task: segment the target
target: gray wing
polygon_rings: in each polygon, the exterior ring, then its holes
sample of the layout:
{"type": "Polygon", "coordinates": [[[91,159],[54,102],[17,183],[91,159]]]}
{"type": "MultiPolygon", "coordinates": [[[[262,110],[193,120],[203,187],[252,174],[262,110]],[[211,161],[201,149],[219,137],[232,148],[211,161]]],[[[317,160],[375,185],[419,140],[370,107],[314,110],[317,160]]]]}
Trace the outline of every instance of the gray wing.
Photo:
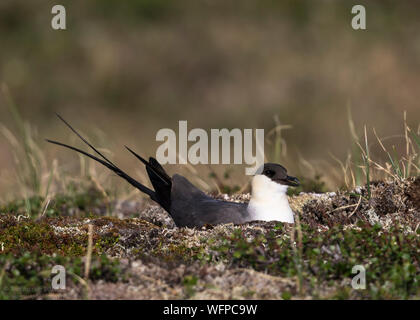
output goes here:
{"type": "Polygon", "coordinates": [[[217,200],[210,197],[194,186],[185,178],[176,174],[172,178],[171,201],[171,215],[176,225],[180,227],[186,226],[188,227],[201,226],[207,224],[233,223],[238,224],[249,221],[249,216],[246,203],[239,203],[217,200]]]}

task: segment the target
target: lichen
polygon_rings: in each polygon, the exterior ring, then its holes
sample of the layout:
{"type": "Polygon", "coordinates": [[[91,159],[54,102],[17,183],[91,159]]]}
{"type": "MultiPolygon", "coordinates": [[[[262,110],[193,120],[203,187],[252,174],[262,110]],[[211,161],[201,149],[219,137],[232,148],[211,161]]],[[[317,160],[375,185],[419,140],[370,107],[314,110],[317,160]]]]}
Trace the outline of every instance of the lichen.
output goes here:
{"type": "MultiPolygon", "coordinates": [[[[3,207],[14,209],[0,214],[0,295],[4,298],[16,297],[24,295],[45,298],[53,297],[49,288],[50,274],[46,279],[42,270],[61,263],[67,266],[71,272],[82,277],[87,255],[89,225],[93,226],[92,238],[93,242],[91,270],[88,280],[90,298],[129,298],[148,299],[152,298],[269,299],[322,298],[331,299],[384,299],[419,298],[420,266],[420,238],[418,196],[419,178],[399,181],[374,182],[371,186],[371,199],[367,197],[366,186],[354,190],[320,194],[306,193],[290,197],[290,203],[300,224],[293,225],[274,222],[253,222],[241,225],[228,224],[195,228],[177,228],[164,210],[152,204],[144,206],[130,205],[130,208],[146,208],[125,219],[114,216],[87,214],[54,216],[46,215],[27,215],[10,205],[3,207]],[[366,269],[367,290],[354,290],[350,285],[353,265],[363,265],[366,269]],[[5,285],[14,289],[5,291],[5,285]]],[[[85,286],[75,277],[70,282],[70,289],[61,294],[62,298],[84,298],[86,294],[85,286]]],[[[235,201],[249,201],[249,194],[231,196],[225,195],[218,196],[235,201]]],[[[65,212],[78,201],[72,199],[65,212]]]]}

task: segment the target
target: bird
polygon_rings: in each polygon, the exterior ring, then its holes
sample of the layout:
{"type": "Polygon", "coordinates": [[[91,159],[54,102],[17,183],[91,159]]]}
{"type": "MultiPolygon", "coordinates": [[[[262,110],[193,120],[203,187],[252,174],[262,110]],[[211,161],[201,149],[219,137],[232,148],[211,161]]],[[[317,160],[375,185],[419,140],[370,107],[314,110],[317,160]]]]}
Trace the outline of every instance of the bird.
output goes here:
{"type": "Polygon", "coordinates": [[[161,206],[171,217],[177,227],[201,227],[207,225],[228,224],[226,223],[242,224],[257,220],[264,221],[276,221],[290,223],[294,223],[294,215],[289,204],[287,194],[288,186],[296,187],[300,185],[299,179],[288,175],[286,168],[279,164],[273,163],[265,163],[252,178],[251,185],[252,189],[250,203],[243,203],[227,201],[216,199],[208,195],[196,187],[186,178],[176,173],[171,178],[156,159],[150,156],[148,161],[126,146],[125,147],[133,156],[143,163],[153,188],[153,190],[137,181],[118,167],[83,137],[65,120],[57,113],[58,118],[89,147],[95,152],[97,156],[74,147],[54,140],[46,139],[47,142],[70,149],[86,156],[98,162],[112,171],[133,186],[150,197],[155,202],[161,206]]]}

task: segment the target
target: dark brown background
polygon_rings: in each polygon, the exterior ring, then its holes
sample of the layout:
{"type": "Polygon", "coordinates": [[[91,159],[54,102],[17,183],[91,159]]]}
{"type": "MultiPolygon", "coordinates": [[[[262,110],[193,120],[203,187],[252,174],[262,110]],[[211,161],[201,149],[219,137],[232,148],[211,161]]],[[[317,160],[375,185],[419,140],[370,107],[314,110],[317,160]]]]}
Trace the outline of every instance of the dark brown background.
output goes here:
{"type": "MultiPolygon", "coordinates": [[[[54,111],[61,114],[100,146],[113,150],[115,160],[127,168],[136,164],[122,146],[128,144],[144,155],[153,155],[158,144],[155,140],[156,131],[165,127],[177,129],[178,120],[188,120],[189,128],[266,128],[266,133],[275,126],[274,117],[293,127],[282,132],[288,148],[285,156],[270,160],[285,163],[291,172],[304,173],[306,160],[318,171],[325,171],[325,163],[337,166],[329,152],[343,160],[352,147],[347,108],[351,109],[357,132],[361,137],[364,123],[370,129],[374,126],[381,137],[390,137],[385,142],[403,150],[403,110],[407,111],[407,123],[414,129],[418,128],[420,115],[420,34],[419,3],[412,1],[371,1],[364,3],[367,10],[367,31],[355,31],[350,27],[352,1],[225,1],[106,0],[86,1],[61,1],[67,10],[67,31],[53,31],[50,26],[54,1],[1,0],[0,8],[0,82],[6,84],[23,118],[31,124],[35,139],[46,156],[47,162],[56,157],[65,171],[78,170],[78,158],[43,142],[42,138],[49,137],[72,143],[76,141],[55,117],[54,111]]],[[[14,162],[8,141],[0,135],[0,190],[13,183],[12,169],[14,162]]],[[[16,132],[3,93],[0,97],[0,122],[16,132]]],[[[328,172],[323,172],[331,188],[341,183],[336,178],[328,180],[328,172]]],[[[380,159],[387,156],[374,146],[373,154],[380,159]]],[[[207,171],[203,170],[202,179],[207,180],[207,171]]]]}

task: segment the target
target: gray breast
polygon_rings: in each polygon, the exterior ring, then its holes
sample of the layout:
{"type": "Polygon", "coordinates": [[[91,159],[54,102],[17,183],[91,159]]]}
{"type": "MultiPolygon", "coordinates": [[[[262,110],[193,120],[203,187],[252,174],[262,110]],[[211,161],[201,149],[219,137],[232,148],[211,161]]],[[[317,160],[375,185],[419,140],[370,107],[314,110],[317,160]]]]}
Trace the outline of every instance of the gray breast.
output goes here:
{"type": "Polygon", "coordinates": [[[239,203],[217,200],[210,197],[194,186],[185,178],[176,174],[172,178],[171,201],[171,215],[175,223],[179,227],[187,226],[188,227],[201,226],[207,224],[233,223],[238,224],[249,221],[249,216],[246,203],[239,203]]]}

